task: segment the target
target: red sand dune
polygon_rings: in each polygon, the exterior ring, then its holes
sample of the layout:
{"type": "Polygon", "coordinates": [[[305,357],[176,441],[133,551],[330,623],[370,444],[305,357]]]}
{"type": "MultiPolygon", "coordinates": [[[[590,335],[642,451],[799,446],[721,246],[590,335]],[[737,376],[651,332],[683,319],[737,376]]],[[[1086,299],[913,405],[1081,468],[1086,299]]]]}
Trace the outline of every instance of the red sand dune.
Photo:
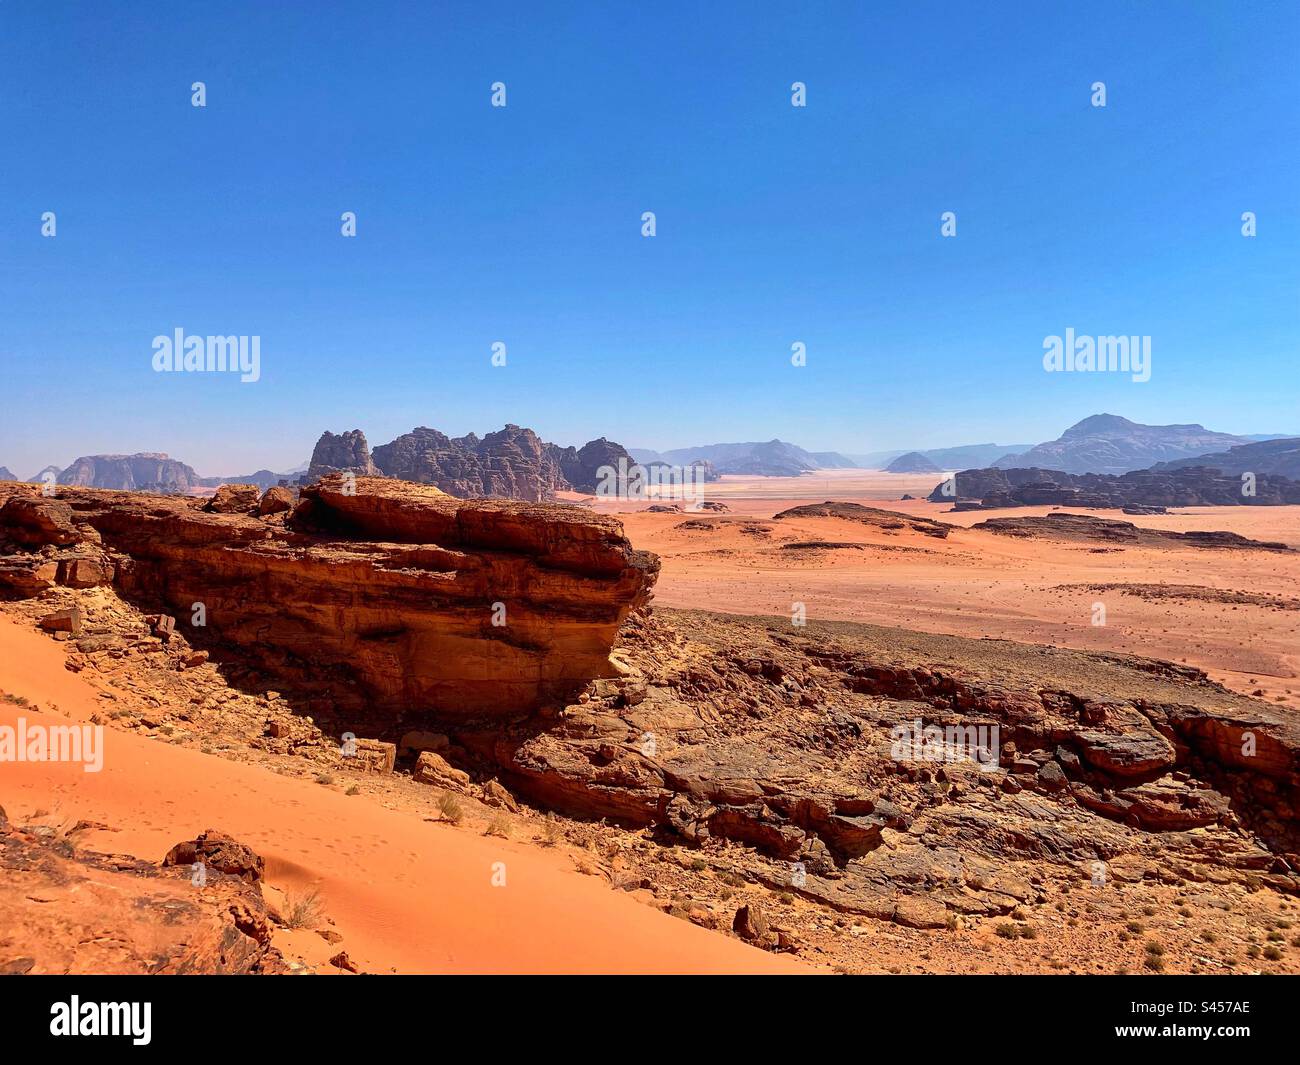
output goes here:
{"type": "MultiPolygon", "coordinates": [[[[87,774],[80,765],[15,763],[0,767],[0,801],[15,820],[44,808],[67,818],[94,819],[118,830],[83,837],[87,847],[159,861],[172,845],[214,826],[261,852],[266,859],[268,885],[293,892],[316,886],[350,957],[366,972],[502,972],[791,973],[811,971],[791,958],[770,954],[653,909],[595,879],[567,868],[562,855],[520,842],[484,837],[460,828],[228,760],[106,728],[104,771],[87,774]],[[490,881],[495,863],[505,862],[506,887],[494,887],[490,881]]],[[[64,670],[62,649],[45,636],[0,617],[0,689],[81,722],[97,711],[94,691],[84,680],[64,670]]],[[[51,715],[2,703],[0,724],[57,720],[51,715]]],[[[308,933],[284,933],[294,946],[316,938],[308,933]]]]}

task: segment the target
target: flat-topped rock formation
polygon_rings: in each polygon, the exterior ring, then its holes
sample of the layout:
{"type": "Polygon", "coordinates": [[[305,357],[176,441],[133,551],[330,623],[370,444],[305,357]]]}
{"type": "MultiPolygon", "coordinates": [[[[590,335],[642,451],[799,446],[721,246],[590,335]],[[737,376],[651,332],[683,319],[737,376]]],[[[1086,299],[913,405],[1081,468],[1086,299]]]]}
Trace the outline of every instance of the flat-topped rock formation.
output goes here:
{"type": "MultiPolygon", "coordinates": [[[[977,503],[985,509],[1040,505],[1050,505],[1116,509],[1133,506],[1158,507],[1300,504],[1300,482],[1279,475],[1259,473],[1248,486],[1239,475],[1226,474],[1203,466],[1140,470],[1117,476],[1102,474],[1071,474],[1042,468],[984,469],[963,470],[936,486],[927,498],[932,502],[977,503]]],[[[965,504],[960,509],[978,509],[965,504]]]]}
{"type": "Polygon", "coordinates": [[[1154,547],[1185,547],[1287,551],[1291,550],[1285,543],[1254,540],[1229,531],[1193,531],[1181,532],[1140,527],[1133,523],[1065,512],[1055,512],[1041,517],[1012,517],[991,519],[975,524],[971,528],[1009,536],[1067,541],[1154,547]]]}
{"type": "Polygon", "coordinates": [[[567,695],[594,677],[613,675],[608,653],[622,619],[647,601],[659,567],[656,556],[632,550],[617,521],[576,507],[452,499],[435,489],[382,478],[347,478],[337,474],[304,489],[294,509],[260,514],[255,492],[241,509],[208,510],[202,500],[85,490],[63,490],[50,499],[23,485],[0,493],[0,593],[25,598],[57,585],[79,588],[111,583],[127,599],[172,616],[191,643],[242,666],[255,667],[341,706],[365,707],[381,718],[421,708],[449,715],[524,715],[567,695]],[[204,625],[191,625],[196,604],[202,604],[204,625]]]}
{"type": "Polygon", "coordinates": [[[849,502],[826,501],[822,503],[802,505],[790,508],[775,515],[774,519],[821,517],[835,517],[882,529],[887,531],[908,530],[939,538],[946,538],[955,526],[939,521],[849,502]]]}

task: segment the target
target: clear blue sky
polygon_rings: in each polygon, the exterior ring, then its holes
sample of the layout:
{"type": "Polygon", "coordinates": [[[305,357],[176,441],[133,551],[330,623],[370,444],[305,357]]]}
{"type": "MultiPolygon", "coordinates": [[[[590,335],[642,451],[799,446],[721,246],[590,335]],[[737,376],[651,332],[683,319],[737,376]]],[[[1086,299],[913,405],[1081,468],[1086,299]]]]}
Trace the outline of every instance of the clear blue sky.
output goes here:
{"type": "Polygon", "coordinates": [[[421,423],[456,434],[522,423],[565,445],[600,436],[652,448],[778,436],[810,448],[849,450],[1047,440],[1078,418],[1104,410],[1146,422],[1192,422],[1238,433],[1300,431],[1300,17],[1296,3],[804,3],[74,4],[12,0],[0,6],[0,462],[23,476],[87,453],[162,449],[212,475],[305,461],[320,430],[363,427],[373,445],[421,423]],[[261,336],[261,381],[152,372],[152,338],[180,327],[189,332],[261,336]],[[1153,379],[1042,372],[1042,338],[1065,331],[1152,335],[1153,379]],[[957,212],[958,237],[939,237],[940,212],[957,212]],[[344,210],[358,212],[358,237],[338,234],[344,210]],[[1241,237],[1239,216],[1256,211],[1259,237],[1241,237]],[[491,108],[489,85],[506,82],[508,107],[491,108]],[[789,106],[793,81],[807,82],[807,108],[789,106]],[[657,212],[658,236],[640,236],[640,214],[657,212]],[[190,106],[190,84],[207,83],[207,108],[190,106]],[[808,366],[789,365],[792,342],[808,344],[808,366]],[[491,343],[507,343],[507,367],[489,365],[491,343]],[[57,212],[57,237],[40,236],[43,211],[57,212]],[[1095,80],[1107,83],[1107,108],[1089,105],[1095,80]]]}

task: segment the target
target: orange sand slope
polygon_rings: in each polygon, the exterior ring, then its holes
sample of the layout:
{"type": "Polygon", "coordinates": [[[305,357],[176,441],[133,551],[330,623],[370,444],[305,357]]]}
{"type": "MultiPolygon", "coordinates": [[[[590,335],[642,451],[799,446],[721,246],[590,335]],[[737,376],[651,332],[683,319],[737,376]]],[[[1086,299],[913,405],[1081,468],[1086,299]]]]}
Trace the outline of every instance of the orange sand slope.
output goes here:
{"type": "MultiPolygon", "coordinates": [[[[260,769],[105,728],[104,771],[87,774],[79,764],[0,764],[0,802],[16,820],[42,809],[105,823],[119,831],[95,833],[85,840],[86,847],[158,861],[172,845],[214,826],[249,845],[266,857],[268,884],[292,891],[318,887],[326,913],[345,937],[349,955],[366,972],[504,972],[789,973],[810,971],[791,958],[772,955],[652,909],[588,876],[566,869],[562,856],[522,843],[472,835],[469,831],[286,778],[260,769]],[[504,863],[506,886],[492,886],[494,863],[504,863]]],[[[61,648],[36,632],[0,617],[0,689],[61,713],[61,717],[0,703],[0,724],[88,720],[97,709],[93,688],[64,669],[61,648]]]]}

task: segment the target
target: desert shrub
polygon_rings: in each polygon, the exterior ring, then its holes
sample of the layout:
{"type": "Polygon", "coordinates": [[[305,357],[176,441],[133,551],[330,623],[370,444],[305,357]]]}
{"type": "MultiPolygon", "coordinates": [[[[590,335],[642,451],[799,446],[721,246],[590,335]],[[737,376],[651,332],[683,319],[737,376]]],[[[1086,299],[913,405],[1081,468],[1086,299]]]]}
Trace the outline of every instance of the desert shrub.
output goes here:
{"type": "Polygon", "coordinates": [[[463,817],[463,808],[454,794],[450,792],[443,792],[439,799],[439,809],[444,819],[454,824],[459,824],[463,817]]]}
{"type": "Polygon", "coordinates": [[[289,928],[300,929],[312,927],[319,921],[322,909],[319,893],[315,888],[301,894],[288,896],[285,914],[285,923],[289,928]]]}

